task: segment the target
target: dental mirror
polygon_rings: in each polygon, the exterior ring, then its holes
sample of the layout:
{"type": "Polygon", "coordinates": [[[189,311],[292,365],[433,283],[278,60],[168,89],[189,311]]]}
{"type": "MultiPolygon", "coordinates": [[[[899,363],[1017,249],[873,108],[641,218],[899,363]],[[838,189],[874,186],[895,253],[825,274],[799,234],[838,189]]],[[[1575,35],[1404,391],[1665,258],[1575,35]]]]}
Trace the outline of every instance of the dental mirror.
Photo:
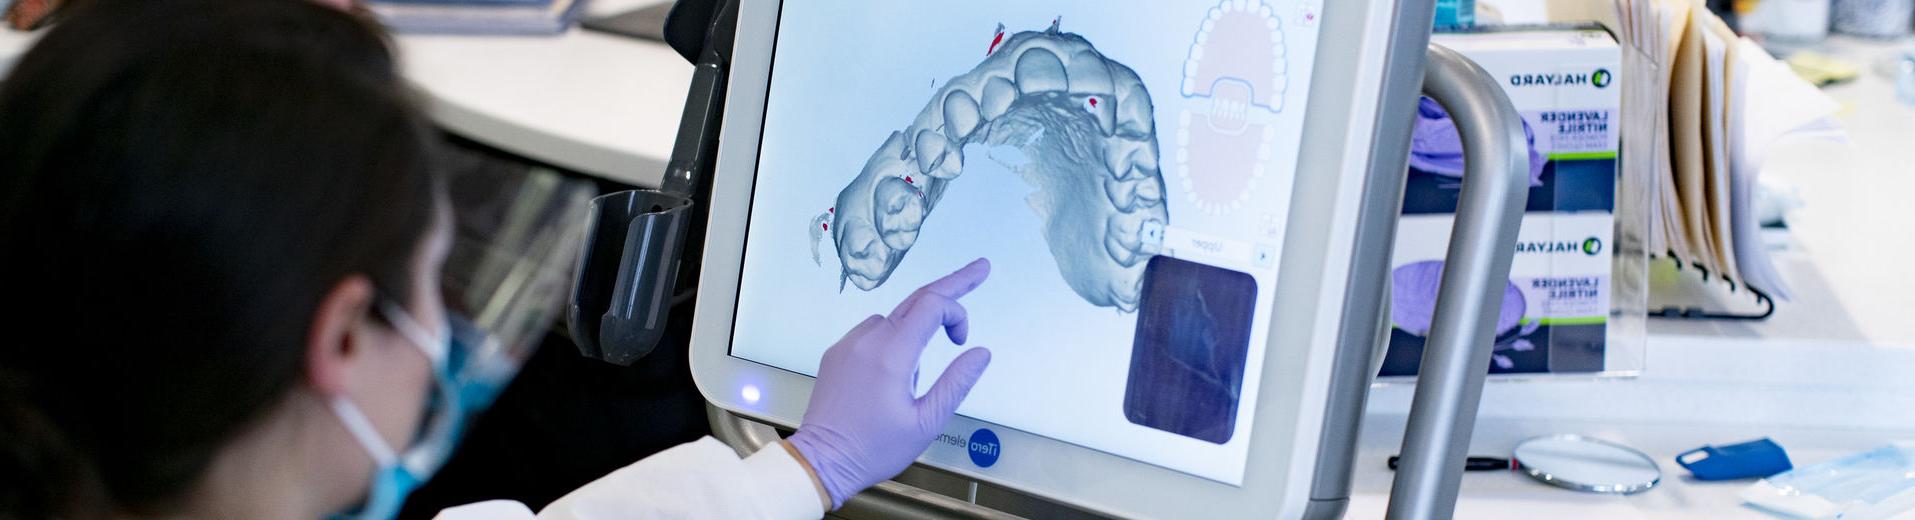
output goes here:
{"type": "Polygon", "coordinates": [[[1513,453],[1513,461],[1520,471],[1542,482],[1571,490],[1604,494],[1633,494],[1651,489],[1660,482],[1661,472],[1653,458],[1636,449],[1613,442],[1570,434],[1561,434],[1530,439],[1518,444],[1513,453]]]}

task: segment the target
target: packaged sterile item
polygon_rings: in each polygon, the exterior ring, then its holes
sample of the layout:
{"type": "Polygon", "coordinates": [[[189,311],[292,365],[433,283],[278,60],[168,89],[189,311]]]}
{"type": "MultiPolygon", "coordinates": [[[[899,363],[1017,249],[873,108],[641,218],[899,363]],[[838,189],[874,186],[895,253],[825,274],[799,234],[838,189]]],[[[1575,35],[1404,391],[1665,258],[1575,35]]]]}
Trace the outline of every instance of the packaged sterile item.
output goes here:
{"type": "MultiPolygon", "coordinates": [[[[1434,35],[1432,41],[1469,57],[1497,80],[1523,118],[1530,149],[1530,191],[1500,314],[1491,373],[1587,373],[1604,371],[1609,324],[1618,142],[1620,48],[1611,34],[1599,29],[1513,29],[1434,35]]],[[[1393,258],[1391,334],[1381,376],[1415,375],[1428,330],[1463,176],[1462,148],[1444,108],[1426,99],[1419,108],[1403,208],[1393,258]]]]}
{"type": "Polygon", "coordinates": [[[1704,446],[1676,456],[1676,462],[1690,471],[1695,479],[1703,481],[1728,480],[1767,477],[1792,469],[1792,465],[1784,449],[1768,437],[1756,440],[1725,446],[1704,446]]]}
{"type": "Polygon", "coordinates": [[[1890,518],[1915,510],[1915,442],[1904,441],[1823,463],[1803,467],[1764,479],[1741,492],[1741,498],[1758,508],[1794,518],[1860,520],[1890,518]]]}

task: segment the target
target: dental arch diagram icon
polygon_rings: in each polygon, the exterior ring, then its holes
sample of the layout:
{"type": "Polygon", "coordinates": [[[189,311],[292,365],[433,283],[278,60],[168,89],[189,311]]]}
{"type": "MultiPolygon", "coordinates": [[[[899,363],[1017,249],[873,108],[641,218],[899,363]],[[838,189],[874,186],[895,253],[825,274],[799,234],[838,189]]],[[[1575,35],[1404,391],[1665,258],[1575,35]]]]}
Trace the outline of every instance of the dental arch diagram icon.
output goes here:
{"type": "MultiPolygon", "coordinates": [[[[1065,284],[1089,303],[1131,313],[1137,309],[1146,261],[1160,251],[1167,215],[1151,97],[1133,69],[1106,57],[1081,36],[1058,31],[1055,21],[1049,30],[995,36],[985,59],[970,71],[949,80],[905,130],[893,132],[840,194],[832,208],[810,219],[813,260],[818,261],[817,241],[829,233],[842,266],[841,281],[866,291],[881,287],[911,249],[924,223],[963,171],[966,161],[993,160],[1037,189],[1025,201],[1043,222],[1042,234],[1065,284]]],[[[1009,179],[980,179],[972,182],[1003,182],[1009,179]]]]}
{"type": "Polygon", "coordinates": [[[1278,122],[1288,85],[1283,27],[1273,8],[1259,0],[1222,0],[1207,11],[1186,56],[1179,94],[1188,102],[1177,120],[1175,161],[1182,173],[1181,186],[1195,208],[1205,214],[1222,215],[1236,212],[1246,204],[1265,175],[1279,137],[1278,122]]]}

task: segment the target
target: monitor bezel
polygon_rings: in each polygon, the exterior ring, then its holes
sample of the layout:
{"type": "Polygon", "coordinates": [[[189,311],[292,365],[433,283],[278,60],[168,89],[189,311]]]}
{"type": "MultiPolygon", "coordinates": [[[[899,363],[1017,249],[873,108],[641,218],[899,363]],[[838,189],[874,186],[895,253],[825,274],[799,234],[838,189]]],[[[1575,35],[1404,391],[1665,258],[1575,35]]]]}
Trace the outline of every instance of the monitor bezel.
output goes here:
{"type": "MultiPolygon", "coordinates": [[[[1161,517],[1188,514],[1195,503],[1208,515],[1298,517],[1306,510],[1314,483],[1330,385],[1352,383],[1331,381],[1340,323],[1358,230],[1358,210],[1366,190],[1388,189],[1366,181],[1377,131],[1377,100],[1401,85],[1385,86],[1384,55],[1395,40],[1415,33],[1414,24],[1397,23],[1398,6],[1391,0],[1325,2],[1304,127],[1306,137],[1296,171],[1325,173],[1297,176],[1282,253],[1269,343],[1242,485],[1231,485],[964,416],[954,418],[944,433],[961,440],[979,428],[991,428],[1004,447],[1004,456],[988,469],[975,466],[961,443],[934,443],[919,463],[1101,513],[1130,517],[1161,517]]],[[[813,378],[730,355],[748,219],[778,24],[780,0],[741,0],[708,226],[690,354],[694,378],[704,398],[727,411],[779,426],[797,427],[810,393],[813,378]]]]}

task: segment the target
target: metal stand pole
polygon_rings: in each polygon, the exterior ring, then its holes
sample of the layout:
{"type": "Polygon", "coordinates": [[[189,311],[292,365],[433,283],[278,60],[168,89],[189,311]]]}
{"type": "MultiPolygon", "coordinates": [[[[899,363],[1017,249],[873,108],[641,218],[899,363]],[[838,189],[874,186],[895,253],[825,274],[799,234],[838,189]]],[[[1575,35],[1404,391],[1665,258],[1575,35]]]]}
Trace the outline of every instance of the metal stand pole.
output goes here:
{"type": "Polygon", "coordinates": [[[1495,323],[1502,301],[1529,187],[1527,142],[1520,117],[1498,84],[1478,66],[1454,51],[1431,44],[1427,59],[1424,92],[1448,110],[1462,137],[1466,169],[1432,325],[1421,362],[1409,420],[1391,493],[1387,519],[1451,518],[1495,338],[1495,323]]]}

